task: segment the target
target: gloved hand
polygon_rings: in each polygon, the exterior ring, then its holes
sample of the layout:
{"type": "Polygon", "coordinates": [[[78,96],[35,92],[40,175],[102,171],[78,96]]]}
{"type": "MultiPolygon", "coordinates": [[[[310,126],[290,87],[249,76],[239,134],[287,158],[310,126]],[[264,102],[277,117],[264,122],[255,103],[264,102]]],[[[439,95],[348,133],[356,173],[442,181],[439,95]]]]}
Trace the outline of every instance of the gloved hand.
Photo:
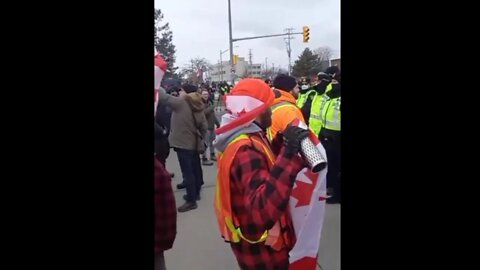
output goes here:
{"type": "Polygon", "coordinates": [[[288,126],[283,134],[284,141],[286,153],[291,154],[297,154],[300,149],[300,145],[301,141],[307,137],[308,137],[309,133],[309,131],[293,125],[289,124],[288,126]]]}

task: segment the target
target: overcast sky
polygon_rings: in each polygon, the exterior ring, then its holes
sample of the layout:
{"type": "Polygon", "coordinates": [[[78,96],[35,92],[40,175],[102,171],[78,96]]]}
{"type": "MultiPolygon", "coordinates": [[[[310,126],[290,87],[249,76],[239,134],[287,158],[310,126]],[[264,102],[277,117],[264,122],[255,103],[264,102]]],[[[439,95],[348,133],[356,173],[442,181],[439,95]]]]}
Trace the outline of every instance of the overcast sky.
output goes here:
{"type": "MultiPolygon", "coordinates": [[[[307,47],[314,49],[324,46],[328,46],[333,50],[335,58],[340,56],[340,0],[231,0],[233,38],[284,33],[284,28],[291,27],[295,28],[295,32],[301,32],[304,25],[310,26],[310,43],[303,43],[301,35],[295,35],[291,42],[292,54],[292,66],[302,51],[307,47]]],[[[219,62],[219,51],[228,49],[228,0],[155,0],[155,8],[160,8],[164,16],[163,22],[168,22],[173,33],[173,42],[176,47],[176,66],[182,67],[195,57],[205,57],[212,65],[219,62]]],[[[265,57],[268,57],[268,64],[270,68],[273,62],[277,66],[287,69],[288,59],[285,42],[282,36],[264,39],[240,41],[233,43],[239,48],[234,48],[234,53],[248,60],[248,51],[252,49],[253,63],[265,63],[265,57]]],[[[228,52],[223,54],[223,60],[229,60],[228,52]]]]}

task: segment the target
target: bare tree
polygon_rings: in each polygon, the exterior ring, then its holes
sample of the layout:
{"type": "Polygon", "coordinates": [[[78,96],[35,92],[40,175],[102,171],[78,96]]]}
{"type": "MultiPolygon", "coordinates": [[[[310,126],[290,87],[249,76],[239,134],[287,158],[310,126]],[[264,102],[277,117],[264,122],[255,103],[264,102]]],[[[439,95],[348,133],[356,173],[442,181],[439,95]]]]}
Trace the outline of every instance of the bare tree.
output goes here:
{"type": "Polygon", "coordinates": [[[333,54],[333,50],[329,47],[325,46],[326,47],[321,47],[314,50],[314,55],[315,53],[318,57],[318,60],[321,61],[327,61],[327,62],[332,58],[333,54]]]}
{"type": "Polygon", "coordinates": [[[314,53],[317,57],[318,65],[315,69],[318,71],[323,71],[328,67],[333,56],[333,51],[330,47],[324,46],[326,47],[321,47],[314,50],[314,53]]]}
{"type": "Polygon", "coordinates": [[[266,79],[272,79],[272,81],[275,76],[275,74],[272,68],[271,68],[267,70],[263,70],[261,73],[261,76],[266,79]]]}
{"type": "Polygon", "coordinates": [[[193,84],[198,84],[204,81],[204,72],[208,70],[210,63],[205,58],[197,57],[190,60],[190,64],[186,64],[182,69],[180,73],[182,77],[186,77],[189,82],[193,84]]]}

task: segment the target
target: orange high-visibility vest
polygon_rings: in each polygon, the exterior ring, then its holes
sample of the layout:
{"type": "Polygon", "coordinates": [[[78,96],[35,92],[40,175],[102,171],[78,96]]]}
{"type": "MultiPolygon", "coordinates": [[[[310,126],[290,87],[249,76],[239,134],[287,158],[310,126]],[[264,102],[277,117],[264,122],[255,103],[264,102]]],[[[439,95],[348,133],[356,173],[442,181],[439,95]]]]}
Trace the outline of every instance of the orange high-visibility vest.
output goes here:
{"type": "Polygon", "coordinates": [[[241,232],[238,220],[233,214],[231,205],[230,176],[231,166],[234,158],[237,152],[242,146],[247,145],[256,148],[267,156],[267,165],[270,170],[273,166],[275,158],[269,146],[260,136],[251,134],[241,134],[228,144],[224,152],[218,154],[218,170],[216,182],[216,194],[214,203],[217,220],[222,237],[229,242],[237,243],[243,240],[251,244],[263,242],[275,250],[280,250],[286,246],[292,247],[294,239],[286,233],[281,234],[280,228],[288,225],[291,218],[288,211],[280,217],[280,220],[276,222],[270,230],[266,230],[259,239],[247,239],[241,232]]]}
{"type": "Polygon", "coordinates": [[[284,91],[279,91],[281,96],[275,99],[271,107],[272,113],[272,124],[267,130],[267,138],[271,141],[274,139],[278,132],[283,132],[287,127],[293,120],[298,119],[305,123],[303,115],[300,109],[296,104],[296,101],[292,94],[284,91]]]}

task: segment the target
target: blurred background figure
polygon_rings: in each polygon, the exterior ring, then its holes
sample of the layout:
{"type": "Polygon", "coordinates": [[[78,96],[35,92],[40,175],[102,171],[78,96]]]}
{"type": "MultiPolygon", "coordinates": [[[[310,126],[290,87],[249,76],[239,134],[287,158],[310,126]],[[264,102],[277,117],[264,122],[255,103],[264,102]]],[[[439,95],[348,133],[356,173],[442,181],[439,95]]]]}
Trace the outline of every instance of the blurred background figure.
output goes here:
{"type": "Polygon", "coordinates": [[[205,104],[205,108],[204,111],[207,122],[207,131],[205,139],[208,148],[202,156],[202,165],[206,165],[208,166],[213,165],[212,161],[216,161],[215,152],[213,146],[213,142],[215,138],[214,128],[220,126],[219,122],[215,115],[214,110],[213,102],[210,97],[212,96],[208,90],[204,89],[201,94],[202,94],[202,98],[205,104]],[[210,153],[210,160],[209,160],[206,153],[210,153]]]}

